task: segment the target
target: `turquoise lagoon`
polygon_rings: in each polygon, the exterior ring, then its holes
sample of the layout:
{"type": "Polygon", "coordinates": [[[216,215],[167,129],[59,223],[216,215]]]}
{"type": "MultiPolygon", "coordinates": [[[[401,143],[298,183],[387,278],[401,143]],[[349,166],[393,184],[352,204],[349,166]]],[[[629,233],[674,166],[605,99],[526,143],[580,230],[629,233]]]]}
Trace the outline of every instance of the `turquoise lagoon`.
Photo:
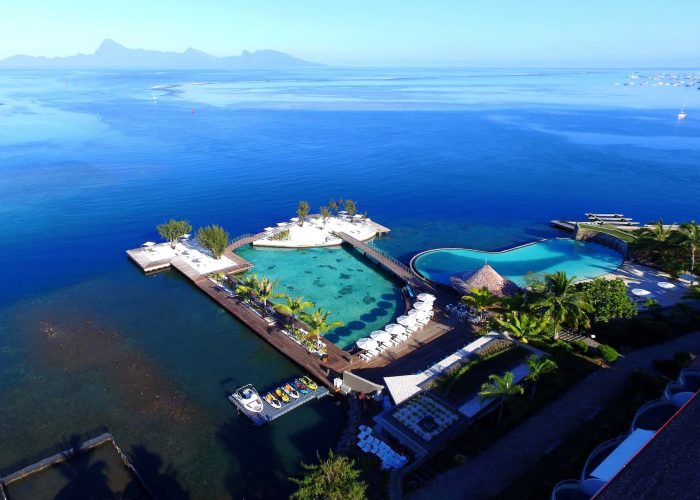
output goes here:
{"type": "Polygon", "coordinates": [[[579,280],[592,278],[612,272],[622,264],[623,258],[618,252],[598,244],[562,238],[544,240],[500,252],[488,252],[470,249],[438,249],[425,252],[417,256],[413,263],[415,269],[423,276],[439,283],[448,284],[450,276],[456,273],[477,269],[487,262],[500,274],[523,286],[524,276],[529,273],[548,273],[563,271],[579,280]]]}
{"type": "Polygon", "coordinates": [[[294,296],[302,296],[324,309],[332,312],[331,321],[342,321],[344,326],[334,329],[325,337],[343,349],[350,347],[360,338],[390,323],[404,311],[399,283],[388,276],[358,252],[341,248],[276,249],[248,246],[238,250],[238,254],[254,264],[253,273],[273,279],[279,279],[278,291],[294,296]]]}

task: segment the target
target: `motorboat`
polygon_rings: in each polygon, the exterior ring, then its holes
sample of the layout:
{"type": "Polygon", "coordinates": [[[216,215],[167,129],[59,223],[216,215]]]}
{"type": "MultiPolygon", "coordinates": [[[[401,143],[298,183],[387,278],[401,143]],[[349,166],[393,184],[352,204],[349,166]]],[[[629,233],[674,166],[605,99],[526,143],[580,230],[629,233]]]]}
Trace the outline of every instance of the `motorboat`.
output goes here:
{"type": "Polygon", "coordinates": [[[308,394],[309,390],[303,383],[298,380],[300,379],[295,379],[294,381],[294,385],[299,392],[303,394],[308,394]]]}
{"type": "Polygon", "coordinates": [[[318,387],[316,383],[311,379],[307,376],[304,376],[299,379],[300,383],[301,382],[308,388],[313,391],[315,391],[318,387]]]}
{"type": "Polygon", "coordinates": [[[288,383],[283,387],[284,392],[285,392],[290,396],[295,399],[299,399],[299,392],[293,387],[288,383]]]}
{"type": "Polygon", "coordinates": [[[247,410],[255,413],[259,413],[263,411],[263,405],[262,400],[254,387],[250,384],[249,384],[240,388],[234,392],[233,397],[237,401],[247,410]]]}
{"type": "Polygon", "coordinates": [[[265,395],[264,399],[270,406],[276,409],[277,409],[281,408],[281,404],[279,400],[270,392],[269,392],[265,395]]]}
{"type": "Polygon", "coordinates": [[[275,395],[285,404],[290,402],[290,399],[288,395],[279,388],[278,387],[275,391],[275,395]]]}

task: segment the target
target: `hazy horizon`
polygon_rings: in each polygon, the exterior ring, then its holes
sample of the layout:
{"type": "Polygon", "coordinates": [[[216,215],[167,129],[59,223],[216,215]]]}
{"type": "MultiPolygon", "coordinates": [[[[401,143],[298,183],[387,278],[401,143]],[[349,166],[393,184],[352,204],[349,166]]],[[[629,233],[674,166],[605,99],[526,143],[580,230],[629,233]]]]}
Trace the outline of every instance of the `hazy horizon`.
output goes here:
{"type": "Polygon", "coordinates": [[[388,0],[379,4],[361,0],[350,5],[330,4],[317,0],[303,0],[294,4],[273,0],[262,5],[235,1],[223,4],[217,0],[184,1],[174,6],[164,0],[157,0],[144,4],[135,0],[107,1],[96,7],[82,0],[67,4],[54,0],[38,0],[31,5],[15,3],[5,6],[0,25],[0,59],[20,54],[53,58],[92,53],[104,39],[112,39],[127,47],[180,53],[191,47],[218,57],[237,55],[244,51],[271,50],[283,52],[304,60],[342,67],[507,67],[598,68],[692,68],[700,66],[700,54],[696,47],[696,19],[700,18],[700,4],[684,0],[657,3],[646,1],[632,3],[620,0],[599,4],[573,4],[564,6],[553,0],[537,0],[524,5],[513,0],[507,0],[496,5],[474,5],[452,0],[429,5],[414,1],[388,0]]]}

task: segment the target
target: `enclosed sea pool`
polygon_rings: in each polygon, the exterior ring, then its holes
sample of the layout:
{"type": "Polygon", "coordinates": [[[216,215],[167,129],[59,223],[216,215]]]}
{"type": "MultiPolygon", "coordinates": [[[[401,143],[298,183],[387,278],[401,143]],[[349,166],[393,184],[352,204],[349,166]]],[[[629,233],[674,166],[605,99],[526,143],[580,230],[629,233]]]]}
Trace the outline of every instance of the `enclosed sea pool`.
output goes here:
{"type": "Polygon", "coordinates": [[[332,312],[331,321],[341,321],[344,325],[329,332],[325,337],[343,349],[349,348],[359,339],[391,322],[403,312],[403,302],[400,289],[401,285],[358,252],[339,248],[277,249],[246,246],[236,252],[255,265],[250,272],[273,279],[279,279],[278,291],[294,297],[302,296],[319,307],[332,312]]]}
{"type": "Polygon", "coordinates": [[[503,276],[508,278],[520,286],[524,285],[524,278],[529,273],[551,273],[559,271],[566,272],[570,277],[574,276],[579,280],[594,278],[614,271],[622,264],[623,258],[621,254],[607,247],[593,243],[564,238],[545,240],[499,252],[488,252],[470,249],[439,249],[426,251],[416,256],[412,263],[415,270],[423,276],[435,282],[449,285],[449,279],[453,274],[477,269],[487,263],[503,276]]]}

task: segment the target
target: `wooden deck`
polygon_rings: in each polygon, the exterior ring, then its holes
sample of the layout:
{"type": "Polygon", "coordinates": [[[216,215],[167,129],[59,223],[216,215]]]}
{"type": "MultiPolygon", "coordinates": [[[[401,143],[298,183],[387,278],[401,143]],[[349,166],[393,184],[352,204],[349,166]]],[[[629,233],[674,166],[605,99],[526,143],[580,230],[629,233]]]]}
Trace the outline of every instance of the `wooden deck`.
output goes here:
{"type": "Polygon", "coordinates": [[[194,279],[190,278],[193,284],[234,316],[251,330],[290,359],[299,365],[315,378],[334,391],[333,378],[355,359],[354,357],[330,342],[326,340],[328,360],[325,364],[317,355],[310,353],[286,335],[280,331],[280,321],[270,324],[236,297],[232,297],[225,291],[206,277],[201,277],[194,279]]]}

